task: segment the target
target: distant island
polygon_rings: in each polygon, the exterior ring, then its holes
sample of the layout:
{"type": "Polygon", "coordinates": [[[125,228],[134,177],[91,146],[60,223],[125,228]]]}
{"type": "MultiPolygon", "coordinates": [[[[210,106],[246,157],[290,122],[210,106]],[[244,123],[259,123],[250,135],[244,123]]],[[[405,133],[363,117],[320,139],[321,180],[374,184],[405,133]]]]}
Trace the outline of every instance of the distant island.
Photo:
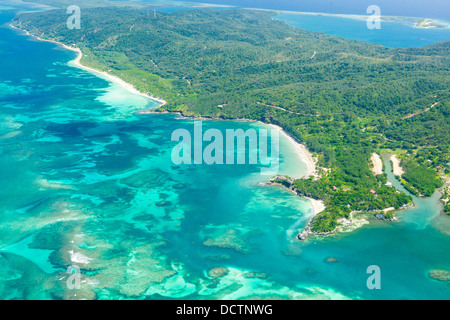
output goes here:
{"type": "Polygon", "coordinates": [[[375,168],[373,154],[383,150],[391,150],[400,157],[403,170],[401,181],[409,191],[419,196],[428,196],[448,182],[449,167],[450,97],[450,41],[433,44],[424,48],[390,49],[383,46],[338,38],[315,32],[300,30],[273,19],[275,12],[243,9],[216,10],[212,9],[191,10],[152,14],[135,8],[83,8],[83,27],[79,30],[69,30],[66,26],[67,15],[65,10],[21,14],[13,20],[13,25],[43,39],[59,42],[83,52],[82,64],[126,81],[142,93],[161,98],[164,102],[158,112],[178,112],[186,116],[222,119],[247,119],[278,125],[311,151],[317,160],[316,175],[300,179],[278,179],[279,184],[288,184],[300,195],[322,201],[326,207],[307,226],[312,233],[325,234],[332,232],[355,211],[387,213],[388,208],[400,208],[411,205],[411,197],[388,185],[386,174],[375,168]]]}
{"type": "MultiPolygon", "coordinates": [[[[381,22],[399,22],[403,23],[410,24],[415,28],[423,29],[430,28],[450,28],[450,24],[448,22],[439,20],[415,17],[389,16],[384,16],[380,16],[381,22]]],[[[325,16],[336,17],[357,20],[366,22],[367,18],[367,15],[347,14],[324,13],[316,12],[298,12],[278,10],[273,10],[259,9],[257,10],[270,11],[275,12],[279,14],[293,14],[302,15],[325,16]]]]}

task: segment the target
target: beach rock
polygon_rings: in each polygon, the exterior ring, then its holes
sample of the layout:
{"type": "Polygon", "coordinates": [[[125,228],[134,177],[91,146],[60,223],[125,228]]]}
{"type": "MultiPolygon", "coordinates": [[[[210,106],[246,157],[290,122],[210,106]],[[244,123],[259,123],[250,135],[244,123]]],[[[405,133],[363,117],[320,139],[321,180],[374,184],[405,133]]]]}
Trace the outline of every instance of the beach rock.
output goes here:
{"type": "Polygon", "coordinates": [[[376,218],[383,221],[395,221],[397,220],[396,217],[392,216],[391,218],[391,216],[387,216],[384,214],[380,212],[375,215],[376,218]]]}
{"type": "Polygon", "coordinates": [[[120,182],[134,188],[151,187],[157,186],[161,184],[164,177],[164,173],[158,170],[145,170],[134,174],[120,180],[120,182]]]}
{"type": "Polygon", "coordinates": [[[212,238],[207,238],[203,243],[204,245],[209,247],[213,246],[215,247],[232,249],[240,253],[247,254],[253,252],[253,249],[248,245],[247,241],[250,234],[247,232],[240,230],[230,229],[224,231],[220,230],[211,234],[212,238]]]}
{"type": "Polygon", "coordinates": [[[161,201],[154,204],[158,207],[166,207],[171,206],[171,202],[169,201],[163,201],[165,200],[161,201]]]}
{"type": "Polygon", "coordinates": [[[248,278],[268,279],[268,275],[266,273],[260,272],[249,272],[243,275],[245,276],[243,277],[248,278]]]}
{"type": "Polygon", "coordinates": [[[445,282],[450,281],[450,272],[446,270],[438,269],[434,269],[436,270],[431,270],[429,273],[429,277],[433,279],[445,282]]]}
{"type": "Polygon", "coordinates": [[[353,225],[353,224],[352,220],[344,218],[340,218],[342,219],[338,219],[337,222],[340,226],[344,228],[353,225]]]}
{"type": "Polygon", "coordinates": [[[297,236],[298,239],[302,241],[306,240],[308,238],[309,234],[306,230],[304,231],[297,236]]]}
{"type": "Polygon", "coordinates": [[[208,271],[208,276],[211,277],[218,278],[226,275],[230,272],[229,271],[227,268],[221,267],[217,267],[219,268],[214,268],[208,271]]]}

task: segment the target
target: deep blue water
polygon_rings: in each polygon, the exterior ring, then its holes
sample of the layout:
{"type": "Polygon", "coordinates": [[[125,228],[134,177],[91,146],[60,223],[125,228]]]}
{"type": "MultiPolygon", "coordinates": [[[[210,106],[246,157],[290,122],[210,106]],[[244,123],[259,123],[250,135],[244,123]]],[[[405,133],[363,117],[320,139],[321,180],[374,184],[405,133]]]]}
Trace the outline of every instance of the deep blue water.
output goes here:
{"type": "MultiPolygon", "coordinates": [[[[176,143],[169,141],[173,130],[183,128],[192,131],[193,121],[172,115],[138,115],[136,111],[157,106],[156,102],[129,92],[117,85],[68,64],[75,54],[50,43],[38,41],[4,26],[0,31],[0,189],[0,299],[111,298],[155,299],[168,298],[204,299],[244,299],[248,298],[319,299],[449,299],[450,284],[430,279],[428,272],[434,269],[450,269],[450,223],[448,218],[441,216],[437,193],[431,199],[415,199],[416,208],[397,213],[401,221],[391,224],[366,217],[364,227],[322,239],[299,242],[294,238],[311,216],[310,202],[275,187],[259,186],[268,179],[259,175],[259,165],[173,165],[169,154],[176,143]],[[83,282],[79,290],[67,288],[67,268],[72,265],[81,266],[83,282]],[[381,290],[368,290],[366,268],[377,264],[381,269],[381,290]],[[328,257],[336,257],[337,263],[325,262],[328,257]],[[224,272],[216,278],[214,272],[224,272]]],[[[282,172],[302,174],[306,165],[295,156],[287,139],[281,139],[282,172]]],[[[267,128],[257,123],[209,121],[203,123],[205,128],[226,129],[267,128]]],[[[10,21],[15,12],[2,9],[0,13],[0,24],[10,21]]],[[[401,190],[394,177],[389,173],[389,179],[401,190]]]]}

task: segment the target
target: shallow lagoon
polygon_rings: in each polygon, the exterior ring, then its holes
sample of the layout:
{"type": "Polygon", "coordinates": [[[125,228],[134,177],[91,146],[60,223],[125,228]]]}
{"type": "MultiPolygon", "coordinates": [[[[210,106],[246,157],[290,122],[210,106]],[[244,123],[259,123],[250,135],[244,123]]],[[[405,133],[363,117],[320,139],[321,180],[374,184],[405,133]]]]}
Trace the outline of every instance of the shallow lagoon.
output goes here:
{"type": "Polygon", "coordinates": [[[446,28],[415,28],[413,21],[381,21],[380,29],[367,29],[367,20],[368,16],[337,15],[327,14],[318,14],[284,13],[276,16],[276,18],[298,28],[310,31],[314,31],[348,39],[380,44],[384,46],[392,48],[423,47],[433,43],[448,40],[450,39],[450,22],[441,22],[447,26],[446,28]]]}

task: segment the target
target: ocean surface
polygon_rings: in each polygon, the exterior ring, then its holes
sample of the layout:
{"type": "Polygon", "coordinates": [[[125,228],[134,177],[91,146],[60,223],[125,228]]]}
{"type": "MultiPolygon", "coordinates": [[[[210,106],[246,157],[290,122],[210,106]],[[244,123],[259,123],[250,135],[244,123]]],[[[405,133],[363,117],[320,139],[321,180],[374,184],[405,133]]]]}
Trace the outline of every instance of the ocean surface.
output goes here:
{"type": "Polygon", "coordinates": [[[380,29],[368,29],[367,20],[371,14],[367,14],[367,7],[373,5],[372,1],[351,0],[339,1],[305,1],[283,0],[279,1],[241,0],[217,0],[184,2],[180,1],[152,0],[143,0],[156,10],[171,11],[198,8],[205,1],[210,6],[217,5],[216,9],[228,9],[224,6],[289,11],[278,14],[275,18],[284,21],[288,24],[298,28],[327,34],[348,39],[380,44],[384,46],[393,48],[398,47],[423,47],[437,42],[450,40],[450,2],[438,0],[423,2],[392,0],[376,2],[381,11],[381,16],[394,17],[402,17],[403,20],[382,20],[380,29]],[[407,18],[416,17],[437,20],[444,27],[416,28],[415,21],[407,18]]]}
{"type": "Polygon", "coordinates": [[[343,15],[343,16],[320,14],[316,15],[293,13],[287,13],[276,16],[276,18],[298,28],[313,31],[320,32],[342,38],[380,44],[387,47],[394,48],[423,47],[437,42],[450,40],[450,23],[446,22],[446,28],[414,28],[414,21],[381,21],[380,29],[371,29],[367,28],[367,16],[361,16],[343,15]]]}
{"type": "MultiPolygon", "coordinates": [[[[376,1],[370,0],[276,0],[278,1],[270,0],[192,0],[188,2],[206,3],[235,6],[241,7],[291,11],[302,12],[317,12],[335,14],[348,14],[365,15],[368,7],[372,5],[378,5],[382,10],[382,15],[394,16],[425,17],[439,19],[450,20],[450,2],[446,0],[430,0],[426,1],[420,0],[380,0],[376,1]]],[[[166,0],[150,0],[148,1],[162,2],[166,0]]],[[[178,3],[181,1],[173,1],[178,3]]]]}
{"type": "MultiPolygon", "coordinates": [[[[7,4],[0,9],[0,182],[0,299],[247,299],[252,298],[315,299],[449,299],[450,283],[430,279],[428,272],[434,269],[450,269],[450,219],[440,215],[439,193],[428,199],[414,199],[416,207],[398,213],[399,221],[395,223],[382,222],[367,216],[363,227],[324,238],[313,238],[305,242],[295,241],[295,236],[305,225],[313,213],[310,202],[277,187],[260,186],[268,177],[260,175],[261,165],[173,165],[170,155],[175,143],[169,140],[173,131],[182,128],[192,131],[194,121],[173,115],[139,115],[136,111],[157,107],[157,102],[129,92],[122,87],[70,65],[76,54],[52,43],[38,41],[6,26],[20,8],[15,4],[7,4]],[[367,289],[367,267],[378,265],[381,271],[381,290],[367,289]],[[71,280],[77,267],[81,269],[81,284],[73,290],[71,280]]],[[[306,165],[296,154],[287,138],[280,137],[281,173],[299,176],[306,172],[306,165]]],[[[203,121],[204,128],[229,129],[269,128],[261,124],[238,121],[203,121]]],[[[390,172],[390,163],[385,162],[390,179],[397,189],[401,187],[390,172]]]]}

